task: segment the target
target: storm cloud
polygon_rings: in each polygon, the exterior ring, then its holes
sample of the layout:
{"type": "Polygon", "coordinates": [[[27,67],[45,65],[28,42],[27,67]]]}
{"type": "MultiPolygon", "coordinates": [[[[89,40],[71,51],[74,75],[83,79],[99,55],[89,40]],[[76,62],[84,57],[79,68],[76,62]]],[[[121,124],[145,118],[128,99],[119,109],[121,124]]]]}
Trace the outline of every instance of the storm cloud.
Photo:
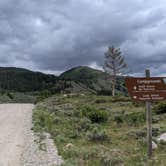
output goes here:
{"type": "Polygon", "coordinates": [[[166,27],[166,2],[163,0],[128,0],[124,1],[120,0],[47,0],[0,0],[0,66],[12,66],[21,67],[53,73],[58,73],[73,67],[81,65],[86,65],[99,68],[103,65],[104,53],[108,46],[113,45],[116,47],[120,47],[127,62],[133,73],[138,74],[143,73],[144,68],[150,68],[153,75],[164,75],[166,72],[166,35],[165,31],[166,27]]]}

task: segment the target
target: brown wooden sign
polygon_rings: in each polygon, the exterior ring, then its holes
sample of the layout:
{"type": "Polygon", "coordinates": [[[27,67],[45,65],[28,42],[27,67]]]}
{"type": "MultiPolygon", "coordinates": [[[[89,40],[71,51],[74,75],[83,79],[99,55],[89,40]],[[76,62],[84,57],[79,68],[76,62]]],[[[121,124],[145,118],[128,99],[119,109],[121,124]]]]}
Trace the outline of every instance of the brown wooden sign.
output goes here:
{"type": "Polygon", "coordinates": [[[166,78],[162,77],[152,77],[148,78],[144,77],[145,78],[139,78],[127,77],[125,80],[125,81],[129,94],[131,97],[133,101],[143,101],[141,102],[148,101],[159,101],[166,100],[166,78]]]}

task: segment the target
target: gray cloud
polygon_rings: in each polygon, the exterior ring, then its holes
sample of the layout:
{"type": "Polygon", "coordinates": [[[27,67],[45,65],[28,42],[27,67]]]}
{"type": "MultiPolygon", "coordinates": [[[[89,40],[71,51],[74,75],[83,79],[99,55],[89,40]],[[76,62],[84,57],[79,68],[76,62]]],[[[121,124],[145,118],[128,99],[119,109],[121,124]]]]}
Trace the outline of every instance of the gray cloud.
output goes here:
{"type": "Polygon", "coordinates": [[[104,57],[104,52],[109,45],[120,47],[133,73],[141,73],[146,68],[151,68],[154,75],[164,74],[165,66],[166,62],[165,58],[166,38],[165,30],[166,26],[165,11],[166,9],[164,0],[128,0],[124,1],[118,0],[51,0],[47,1],[43,0],[0,0],[0,65],[7,66],[13,66],[24,67],[37,70],[53,72],[63,71],[71,67],[81,65],[88,65],[97,67],[101,67],[104,57]]]}

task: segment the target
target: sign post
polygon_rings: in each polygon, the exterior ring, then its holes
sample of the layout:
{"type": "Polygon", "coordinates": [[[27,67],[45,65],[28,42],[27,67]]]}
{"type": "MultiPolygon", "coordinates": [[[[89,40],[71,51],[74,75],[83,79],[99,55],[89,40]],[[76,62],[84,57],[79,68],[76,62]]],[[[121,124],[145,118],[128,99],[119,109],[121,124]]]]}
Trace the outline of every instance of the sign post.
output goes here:
{"type": "Polygon", "coordinates": [[[130,95],[132,100],[136,102],[145,102],[146,104],[146,114],[147,132],[147,146],[148,158],[150,159],[152,156],[152,117],[151,106],[151,102],[157,102],[161,101],[166,100],[166,78],[164,77],[150,77],[150,70],[146,69],[145,72],[145,77],[127,77],[125,80],[126,86],[130,95]]]}
{"type": "MultiPolygon", "coordinates": [[[[146,114],[147,128],[147,146],[148,158],[151,159],[152,155],[152,116],[151,107],[151,103],[150,101],[146,101],[146,114]]],[[[145,72],[145,74],[146,78],[150,78],[150,70],[146,69],[145,72]]]]}

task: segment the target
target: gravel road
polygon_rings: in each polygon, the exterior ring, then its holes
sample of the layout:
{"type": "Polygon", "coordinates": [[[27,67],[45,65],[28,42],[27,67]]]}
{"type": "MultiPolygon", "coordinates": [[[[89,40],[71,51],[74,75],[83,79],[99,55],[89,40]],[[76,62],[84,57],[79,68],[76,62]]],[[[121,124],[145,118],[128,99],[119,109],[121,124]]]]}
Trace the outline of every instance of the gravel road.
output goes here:
{"type": "Polygon", "coordinates": [[[40,162],[40,166],[42,166],[61,163],[62,161],[61,157],[58,156],[57,151],[52,142],[49,139],[48,145],[51,149],[48,150],[52,152],[50,154],[41,152],[37,149],[39,147],[33,142],[36,138],[31,130],[32,124],[32,110],[35,106],[31,104],[1,104],[0,107],[0,166],[30,166],[30,165],[34,166],[38,166],[39,160],[40,162]],[[47,158],[53,158],[58,161],[57,162],[46,164],[42,164],[41,161],[40,157],[42,157],[43,161],[47,162],[47,158]],[[52,144],[50,147],[49,143],[50,141],[52,144]],[[29,164],[29,160],[34,161],[30,163],[29,164]],[[42,153],[39,155],[35,153],[37,153],[42,153]],[[54,149],[55,148],[54,152],[52,149],[54,149]],[[28,157],[31,156],[31,158],[28,157]],[[43,156],[40,155],[42,154],[43,156]]]}

